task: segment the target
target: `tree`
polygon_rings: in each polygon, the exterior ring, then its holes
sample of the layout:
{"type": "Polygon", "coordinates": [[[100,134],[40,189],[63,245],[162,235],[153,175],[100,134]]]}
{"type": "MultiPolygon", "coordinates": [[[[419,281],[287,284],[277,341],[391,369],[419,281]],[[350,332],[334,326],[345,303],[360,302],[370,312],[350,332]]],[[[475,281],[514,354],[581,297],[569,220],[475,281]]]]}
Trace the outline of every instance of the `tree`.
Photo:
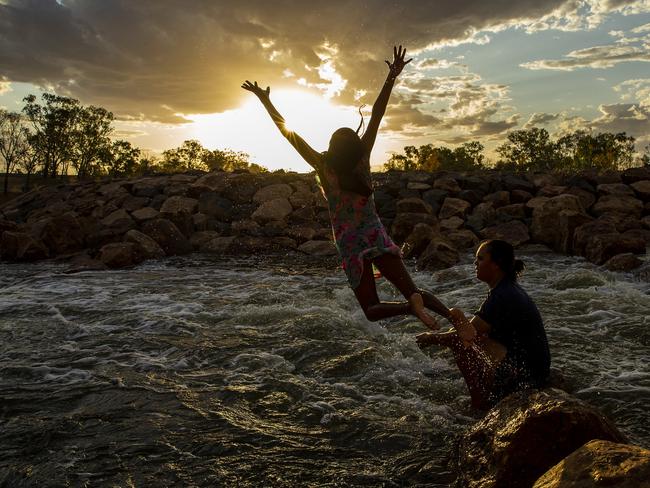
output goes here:
{"type": "Polygon", "coordinates": [[[558,159],[555,146],[550,140],[548,132],[544,129],[533,127],[534,128],[511,131],[507,136],[508,141],[496,148],[496,152],[502,157],[501,161],[496,165],[499,167],[511,167],[522,170],[550,170],[554,168],[558,159]]]}
{"type": "Polygon", "coordinates": [[[229,149],[223,150],[217,150],[209,151],[205,154],[204,162],[210,171],[232,171],[244,169],[249,169],[254,166],[264,171],[264,168],[258,165],[251,165],[248,154],[243,152],[237,152],[229,149]]]}
{"type": "Polygon", "coordinates": [[[650,144],[647,144],[644,148],[644,152],[641,154],[640,159],[641,165],[645,166],[646,167],[650,167],[650,144]]]}
{"type": "Polygon", "coordinates": [[[140,149],[132,146],[130,142],[122,140],[116,140],[106,147],[103,155],[102,168],[107,174],[114,177],[123,176],[132,176],[137,172],[141,154],[140,149]]]}
{"type": "Polygon", "coordinates": [[[23,111],[33,128],[30,142],[41,156],[44,177],[56,177],[65,162],[69,160],[72,143],[72,134],[79,111],[79,101],[71,98],[46,93],[42,94],[43,105],[37,103],[35,95],[29,95],[23,99],[25,103],[23,111]]]}
{"type": "Polygon", "coordinates": [[[31,175],[36,173],[40,162],[40,155],[35,147],[28,142],[31,140],[31,135],[26,127],[23,127],[23,137],[27,142],[25,151],[21,153],[20,159],[18,163],[19,167],[25,172],[26,178],[22,190],[26,192],[30,190],[30,179],[31,175]]]}
{"type": "Polygon", "coordinates": [[[93,175],[102,171],[102,156],[111,154],[111,142],[109,137],[113,130],[111,126],[113,119],[113,114],[101,107],[89,106],[87,107],[78,107],[75,123],[70,135],[71,142],[70,155],[72,165],[80,178],[93,175]]]}
{"type": "Polygon", "coordinates": [[[418,148],[411,146],[404,147],[404,154],[393,154],[384,166],[385,171],[393,169],[406,171],[419,170],[432,172],[440,170],[463,171],[483,168],[484,158],[482,152],[485,147],[477,141],[465,143],[454,149],[444,146],[437,147],[432,144],[423,145],[418,148]]]}
{"type": "Polygon", "coordinates": [[[0,109],[0,155],[4,161],[4,194],[8,193],[8,183],[9,175],[15,168],[27,150],[28,144],[25,135],[20,114],[0,109]]]}
{"type": "Polygon", "coordinates": [[[206,169],[205,160],[209,151],[204,148],[198,140],[185,140],[179,148],[164,151],[163,156],[162,167],[165,172],[174,172],[191,170],[196,169],[206,169]]]}
{"type": "Polygon", "coordinates": [[[623,133],[599,133],[594,135],[584,130],[578,130],[558,138],[556,145],[556,149],[560,162],[559,167],[569,170],[576,171],[592,168],[603,170],[615,170],[630,166],[633,160],[635,139],[623,133]]]}

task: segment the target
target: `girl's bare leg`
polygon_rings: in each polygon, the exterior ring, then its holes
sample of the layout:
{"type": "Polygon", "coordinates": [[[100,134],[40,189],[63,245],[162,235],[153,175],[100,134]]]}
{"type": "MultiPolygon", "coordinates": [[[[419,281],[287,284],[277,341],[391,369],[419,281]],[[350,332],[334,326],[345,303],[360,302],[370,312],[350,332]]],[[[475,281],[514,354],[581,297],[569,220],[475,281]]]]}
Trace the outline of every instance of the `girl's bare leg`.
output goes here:
{"type": "Polygon", "coordinates": [[[381,302],[378,296],[371,262],[366,260],[364,264],[360,285],[353,291],[368,320],[375,321],[399,315],[407,315],[411,313],[411,305],[407,302],[381,302]]]}

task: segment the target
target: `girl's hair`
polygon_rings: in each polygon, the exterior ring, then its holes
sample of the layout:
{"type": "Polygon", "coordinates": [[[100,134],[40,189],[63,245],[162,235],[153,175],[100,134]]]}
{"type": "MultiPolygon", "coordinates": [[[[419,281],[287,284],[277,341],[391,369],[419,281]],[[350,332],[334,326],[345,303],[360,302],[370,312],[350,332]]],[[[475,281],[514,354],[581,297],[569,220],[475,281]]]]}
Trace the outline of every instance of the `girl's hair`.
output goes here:
{"type": "Polygon", "coordinates": [[[493,239],[491,240],[487,240],[482,242],[490,256],[491,260],[496,263],[498,267],[502,270],[506,278],[515,281],[524,269],[525,266],[523,261],[514,257],[514,249],[512,245],[504,240],[493,239]]]}
{"type": "Polygon", "coordinates": [[[364,154],[365,148],[360,138],[356,132],[349,128],[340,128],[334,132],[331,138],[328,150],[324,154],[324,161],[336,174],[341,189],[359,194],[367,197],[371,195],[373,191],[371,186],[362,177],[356,170],[358,165],[364,154]]]}

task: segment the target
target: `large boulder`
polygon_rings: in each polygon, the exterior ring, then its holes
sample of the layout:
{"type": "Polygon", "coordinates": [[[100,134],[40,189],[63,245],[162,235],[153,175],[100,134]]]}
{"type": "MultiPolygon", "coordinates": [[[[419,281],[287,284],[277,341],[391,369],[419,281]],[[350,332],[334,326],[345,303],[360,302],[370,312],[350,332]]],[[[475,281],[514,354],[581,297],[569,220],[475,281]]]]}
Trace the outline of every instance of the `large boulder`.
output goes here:
{"type": "Polygon", "coordinates": [[[163,204],[160,209],[160,213],[166,218],[173,217],[179,215],[190,215],[196,212],[199,204],[197,199],[176,195],[178,196],[170,196],[163,204]]]}
{"type": "Polygon", "coordinates": [[[417,223],[412,231],[406,239],[402,247],[403,256],[406,258],[416,257],[420,256],[425,249],[436,234],[435,229],[429,225],[422,223],[417,223]]]}
{"type": "Polygon", "coordinates": [[[467,219],[467,226],[470,227],[477,232],[484,228],[493,224],[496,218],[496,212],[492,202],[484,202],[477,205],[467,219]]]}
{"type": "Polygon", "coordinates": [[[542,205],[534,210],[531,231],[532,238],[537,242],[549,245],[558,252],[573,253],[573,235],[576,228],[592,220],[592,218],[584,212],[579,198],[574,195],[563,194],[549,199],[542,205]]]}
{"type": "Polygon", "coordinates": [[[623,171],[620,175],[623,183],[630,184],[643,180],[650,180],[650,167],[641,167],[629,168],[623,171]]]}
{"type": "Polygon", "coordinates": [[[634,196],[634,191],[629,186],[622,183],[611,183],[609,184],[601,184],[597,186],[597,192],[599,196],[610,195],[621,195],[634,196]]]}
{"type": "Polygon", "coordinates": [[[227,173],[223,172],[211,172],[199,178],[193,183],[190,185],[189,194],[191,195],[198,196],[202,193],[207,192],[211,192],[220,193],[226,190],[230,183],[227,178],[227,173]]]}
{"type": "Polygon", "coordinates": [[[526,217],[526,211],[525,204],[521,203],[512,204],[503,206],[496,209],[496,216],[498,221],[505,222],[512,220],[524,220],[526,217]]]}
{"type": "Polygon", "coordinates": [[[513,175],[507,175],[503,177],[503,183],[506,189],[510,191],[524,191],[532,194],[535,190],[535,185],[531,182],[524,178],[513,175]]]}
{"type": "Polygon", "coordinates": [[[583,209],[587,212],[593,205],[597,199],[595,195],[591,192],[579,187],[572,187],[567,190],[567,194],[575,195],[579,198],[583,209]]]}
{"type": "Polygon", "coordinates": [[[180,255],[187,254],[192,252],[192,246],[189,240],[185,237],[174,223],[169,220],[162,218],[146,221],[142,227],[142,232],[150,237],[159,244],[164,251],[166,255],[180,255]]]}
{"type": "Polygon", "coordinates": [[[594,236],[604,234],[615,234],[618,232],[614,223],[599,219],[597,219],[586,223],[578,227],[574,230],[573,243],[573,252],[584,257],[586,247],[588,243],[594,236]]]}
{"type": "Polygon", "coordinates": [[[294,209],[296,209],[313,206],[316,198],[315,194],[310,191],[301,191],[303,190],[295,192],[289,196],[289,201],[294,209]]]}
{"type": "Polygon", "coordinates": [[[442,190],[449,193],[458,193],[461,189],[458,183],[454,178],[446,177],[442,177],[436,179],[433,184],[433,189],[442,190]]]}
{"type": "Polygon", "coordinates": [[[515,247],[516,247],[529,241],[530,237],[528,227],[521,221],[514,220],[509,222],[503,223],[498,225],[485,228],[480,233],[484,239],[496,239],[505,240],[515,247]]]}
{"type": "Polygon", "coordinates": [[[478,237],[471,230],[467,229],[458,229],[445,234],[445,238],[458,250],[463,250],[476,247],[479,242],[478,237]]]}
{"type": "Polygon", "coordinates": [[[51,255],[55,255],[71,253],[83,249],[85,242],[84,230],[75,215],[70,213],[46,218],[34,223],[30,226],[31,232],[37,240],[42,241],[49,249],[51,255]]]}
{"type": "Polygon", "coordinates": [[[27,233],[14,231],[4,231],[0,237],[0,258],[5,260],[26,261],[35,261],[49,257],[49,253],[48,249],[41,241],[36,239],[31,235],[27,233]]]}
{"type": "Polygon", "coordinates": [[[625,215],[632,215],[638,218],[641,216],[643,209],[643,203],[639,200],[631,196],[621,195],[606,195],[599,198],[592,208],[592,212],[597,216],[607,213],[617,213],[625,215]]]}
{"type": "Polygon", "coordinates": [[[392,222],[391,231],[391,236],[394,241],[399,244],[403,243],[406,238],[411,234],[416,225],[421,223],[431,226],[437,231],[439,228],[439,223],[435,216],[428,213],[399,213],[392,222]]]}
{"type": "Polygon", "coordinates": [[[452,243],[441,237],[435,237],[430,242],[417,260],[417,267],[422,270],[430,270],[430,271],[448,268],[458,263],[460,259],[460,255],[452,243]]]}
{"type": "Polygon", "coordinates": [[[427,203],[422,199],[413,197],[414,198],[407,198],[397,201],[397,213],[432,213],[432,209],[431,205],[427,203]]]}
{"type": "Polygon", "coordinates": [[[611,271],[617,271],[621,272],[630,271],[639,267],[644,263],[639,258],[631,253],[624,253],[616,255],[611,258],[604,264],[605,268],[611,271]]]}
{"type": "Polygon", "coordinates": [[[165,252],[156,241],[147,235],[137,230],[129,230],[124,237],[124,241],[126,242],[135,244],[137,252],[145,259],[158,259],[165,256],[165,252]]]}
{"type": "Polygon", "coordinates": [[[501,191],[497,191],[489,194],[484,197],[482,201],[491,203],[496,208],[510,204],[510,192],[502,190],[501,191]]]}
{"type": "Polygon", "coordinates": [[[638,198],[646,202],[650,201],[650,180],[643,180],[633,183],[630,185],[636,194],[638,198]]]}
{"type": "Polygon", "coordinates": [[[293,207],[287,198],[281,197],[283,198],[277,198],[263,202],[253,213],[251,217],[257,222],[261,224],[271,221],[283,220],[292,213],[293,207]]]}
{"type": "Polygon", "coordinates": [[[591,262],[598,264],[602,264],[606,262],[611,258],[619,254],[629,253],[636,254],[644,254],[646,249],[645,241],[640,238],[628,236],[618,233],[610,233],[608,234],[597,234],[588,239],[585,247],[584,256],[591,262]]]}
{"type": "Polygon", "coordinates": [[[456,198],[446,197],[439,212],[438,216],[441,220],[456,216],[462,218],[463,218],[467,215],[471,208],[471,204],[464,200],[456,198]]]}
{"type": "Polygon", "coordinates": [[[534,484],[532,488],[587,488],[603,486],[622,488],[650,488],[650,450],[634,445],[617,443],[604,440],[591,440],[566,457],[543,474],[534,484]]]}
{"type": "Polygon", "coordinates": [[[314,256],[332,256],[337,255],[337,249],[332,241],[311,240],[303,243],[297,249],[302,252],[314,256]]]}
{"type": "Polygon", "coordinates": [[[198,211],[203,214],[207,215],[208,217],[227,222],[231,220],[233,209],[233,205],[231,201],[212,192],[204,192],[200,194],[198,201],[198,211]]]}
{"type": "Polygon", "coordinates": [[[159,217],[159,211],[151,207],[143,207],[132,212],[131,217],[138,223],[142,223],[149,220],[159,217]]]}
{"type": "Polygon", "coordinates": [[[456,486],[466,488],[529,487],[545,472],[565,457],[592,439],[602,439],[617,442],[626,442],[626,438],[618,430],[613,423],[595,408],[561,390],[551,388],[543,390],[524,391],[512,394],[501,401],[479,422],[473,426],[463,435],[458,444],[457,459],[458,477],[456,486]]]}
{"type": "Polygon", "coordinates": [[[101,220],[101,224],[105,229],[106,231],[113,235],[121,235],[136,227],[136,224],[127,211],[123,209],[119,209],[114,211],[101,220]]]}
{"type": "Polygon", "coordinates": [[[256,191],[256,192],[253,196],[253,202],[259,204],[280,198],[288,199],[294,192],[293,188],[287,184],[279,183],[281,184],[274,184],[263,187],[256,191]]]}
{"type": "Polygon", "coordinates": [[[129,267],[134,265],[142,261],[142,257],[139,253],[135,244],[130,242],[124,242],[120,243],[110,243],[105,245],[100,249],[99,260],[109,268],[115,269],[129,267]]]}

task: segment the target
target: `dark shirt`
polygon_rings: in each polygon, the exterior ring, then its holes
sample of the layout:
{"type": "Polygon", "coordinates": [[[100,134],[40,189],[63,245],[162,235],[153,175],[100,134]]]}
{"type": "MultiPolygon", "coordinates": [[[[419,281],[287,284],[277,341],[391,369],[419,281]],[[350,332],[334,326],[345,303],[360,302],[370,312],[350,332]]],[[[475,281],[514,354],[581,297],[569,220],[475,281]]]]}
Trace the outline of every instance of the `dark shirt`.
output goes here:
{"type": "Polygon", "coordinates": [[[488,336],[506,346],[507,352],[504,362],[515,370],[519,381],[528,383],[532,386],[542,386],[546,381],[550,372],[550,354],[548,343],[541,316],[534,302],[522,288],[513,280],[503,279],[492,289],[476,314],[491,326],[488,336]]]}

